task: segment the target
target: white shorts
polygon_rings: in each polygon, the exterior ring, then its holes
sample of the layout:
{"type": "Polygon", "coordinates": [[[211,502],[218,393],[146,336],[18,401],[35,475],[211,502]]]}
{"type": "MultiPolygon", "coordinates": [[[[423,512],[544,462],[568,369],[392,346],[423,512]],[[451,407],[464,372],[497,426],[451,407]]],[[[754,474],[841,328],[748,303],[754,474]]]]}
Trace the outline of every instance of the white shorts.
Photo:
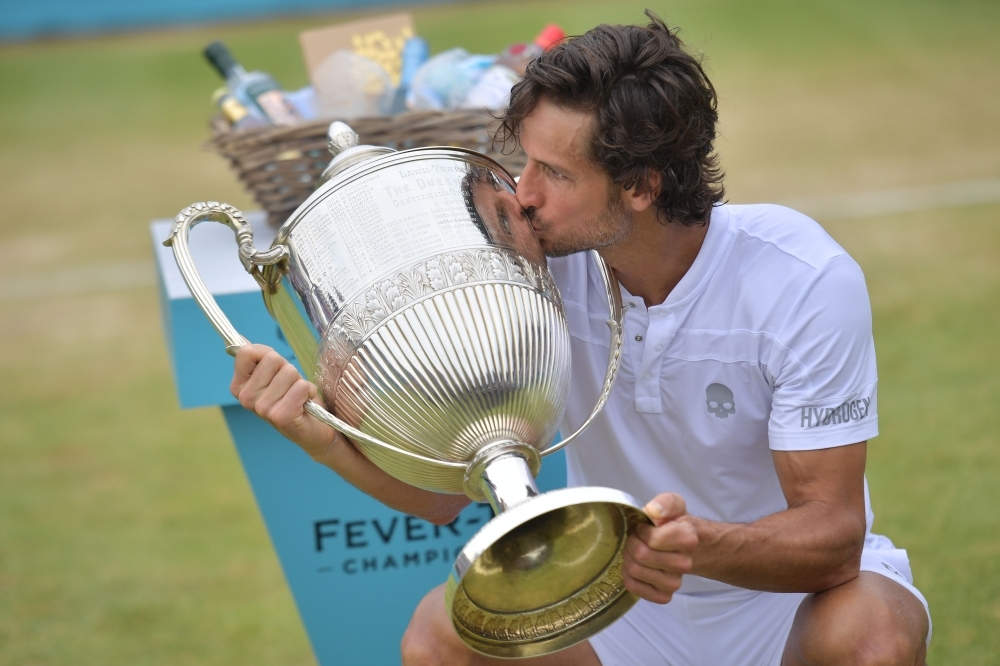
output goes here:
{"type": "MultiPolygon", "coordinates": [[[[763,666],[779,665],[797,608],[806,595],[802,593],[768,593],[733,588],[724,590],[675,595],[670,603],[662,605],[641,601],[618,621],[590,640],[603,666],[763,666]]],[[[913,584],[906,550],[894,548],[890,540],[878,535],[869,535],[862,555],[861,570],[880,574],[900,584],[920,600],[930,616],[926,600],[913,584]]]]}

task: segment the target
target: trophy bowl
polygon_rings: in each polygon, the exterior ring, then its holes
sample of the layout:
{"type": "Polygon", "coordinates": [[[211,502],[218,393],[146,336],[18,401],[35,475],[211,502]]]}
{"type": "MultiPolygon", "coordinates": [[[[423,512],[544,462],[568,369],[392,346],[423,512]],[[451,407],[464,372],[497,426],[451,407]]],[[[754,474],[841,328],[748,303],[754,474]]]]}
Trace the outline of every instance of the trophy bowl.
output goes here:
{"type": "Polygon", "coordinates": [[[305,406],[310,414],[342,432],[375,465],[408,484],[439,493],[464,494],[476,501],[489,501],[496,514],[460,551],[446,584],[446,603],[457,632],[475,651],[498,657],[525,657],[549,653],[580,642],[618,618],[638,600],[622,586],[621,564],[625,539],[647,518],[632,496],[607,488],[575,487],[540,494],[534,480],[543,458],[568,444],[586,428],[607,401],[620,360],[623,313],[617,279],[595,252],[607,290],[611,345],[605,382],[593,411],[577,431],[553,444],[568,396],[570,377],[570,340],[562,302],[538,242],[515,197],[515,181],[498,163],[472,150],[444,147],[403,150],[357,145],[357,137],[344,123],[333,123],[330,134],[333,159],[316,191],[284,222],[268,251],[255,248],[251,228],[238,209],[215,202],[194,204],[178,214],[167,242],[194,298],[225,341],[230,355],[249,342],[235,330],[204,286],[187,247],[190,228],[205,220],[226,224],[235,231],[241,263],[260,285],[265,302],[309,379],[317,384],[326,407],[313,400],[305,406]]]}

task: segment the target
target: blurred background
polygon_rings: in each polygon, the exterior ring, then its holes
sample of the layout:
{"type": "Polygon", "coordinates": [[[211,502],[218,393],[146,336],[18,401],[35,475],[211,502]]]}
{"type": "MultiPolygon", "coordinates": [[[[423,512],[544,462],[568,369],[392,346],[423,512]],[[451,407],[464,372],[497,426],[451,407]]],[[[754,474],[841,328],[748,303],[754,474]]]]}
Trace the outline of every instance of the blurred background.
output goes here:
{"type": "MultiPolygon", "coordinates": [[[[223,39],[247,66],[269,72],[289,90],[308,83],[297,40],[299,31],[368,15],[342,12],[269,18],[282,4],[250,3],[241,23],[149,27],[178,17],[152,16],[103,27],[147,26],[139,31],[37,38],[39,32],[103,28],[93,23],[32,23],[5,1],[0,15],[0,201],[0,644],[0,664],[309,664],[314,659],[219,410],[179,410],[161,328],[148,226],[196,200],[223,200],[247,210],[257,208],[222,158],[203,149],[217,77],[200,54],[208,41],[223,39]]],[[[645,6],[661,14],[704,59],[721,98],[721,154],[731,203],[784,202],[814,216],[862,264],[871,294],[880,377],[880,436],[870,443],[868,473],[878,530],[908,549],[917,584],[930,602],[935,630],[928,661],[937,664],[996,664],[1000,650],[1000,224],[1000,7],[994,0],[645,0],[484,0],[476,2],[406,6],[433,54],[458,45],[474,53],[496,53],[512,42],[530,40],[546,23],[558,23],[572,36],[602,23],[642,23],[645,6]]]]}

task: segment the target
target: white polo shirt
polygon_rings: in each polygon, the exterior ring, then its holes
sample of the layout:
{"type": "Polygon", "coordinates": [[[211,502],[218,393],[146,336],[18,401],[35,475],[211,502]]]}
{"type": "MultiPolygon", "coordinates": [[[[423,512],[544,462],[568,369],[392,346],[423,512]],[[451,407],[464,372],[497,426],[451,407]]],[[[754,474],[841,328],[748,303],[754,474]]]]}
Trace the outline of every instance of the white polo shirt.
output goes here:
{"type": "MultiPolygon", "coordinates": [[[[820,449],[856,443],[877,436],[877,378],[869,299],[861,268],[816,222],[792,210],[775,205],[719,205],[713,211],[706,238],[693,265],[663,304],[646,308],[642,300],[622,290],[627,309],[623,361],[608,404],[583,435],[567,448],[569,484],[617,487],[644,503],[660,492],[673,491],[683,496],[691,514],[714,520],[746,523],[787,508],[770,452],[820,449]]],[[[603,383],[609,348],[605,290],[589,252],[548,260],[565,303],[572,343],[572,389],[561,432],[572,432],[589,415],[603,383]]],[[[730,588],[726,584],[686,575],[681,592],[730,588]]],[[[869,530],[874,516],[868,511],[869,530]]]]}

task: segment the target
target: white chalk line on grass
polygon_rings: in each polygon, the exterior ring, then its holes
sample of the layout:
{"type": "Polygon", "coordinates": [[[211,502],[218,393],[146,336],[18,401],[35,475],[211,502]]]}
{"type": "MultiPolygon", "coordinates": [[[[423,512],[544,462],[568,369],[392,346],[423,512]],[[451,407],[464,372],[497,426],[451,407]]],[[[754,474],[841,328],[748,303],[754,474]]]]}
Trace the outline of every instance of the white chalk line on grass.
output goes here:
{"type": "Polygon", "coordinates": [[[156,283],[155,265],[152,260],[131,261],[82,265],[49,271],[26,273],[7,277],[0,281],[0,301],[18,301],[128,290],[148,287],[156,283]]]}
{"type": "MultiPolygon", "coordinates": [[[[943,208],[996,203],[1000,203],[1000,179],[982,179],[919,188],[897,189],[842,195],[787,200],[782,203],[822,222],[827,221],[867,218],[902,213],[943,208]]],[[[155,266],[152,260],[131,261],[83,265],[52,271],[28,273],[6,277],[0,283],[0,302],[20,301],[146,288],[155,284],[155,266]]]]}
{"type": "Polygon", "coordinates": [[[994,203],[1000,202],[1000,179],[982,179],[916,188],[896,189],[821,197],[813,197],[791,200],[782,203],[820,221],[826,221],[872,217],[935,209],[994,203]]]}

